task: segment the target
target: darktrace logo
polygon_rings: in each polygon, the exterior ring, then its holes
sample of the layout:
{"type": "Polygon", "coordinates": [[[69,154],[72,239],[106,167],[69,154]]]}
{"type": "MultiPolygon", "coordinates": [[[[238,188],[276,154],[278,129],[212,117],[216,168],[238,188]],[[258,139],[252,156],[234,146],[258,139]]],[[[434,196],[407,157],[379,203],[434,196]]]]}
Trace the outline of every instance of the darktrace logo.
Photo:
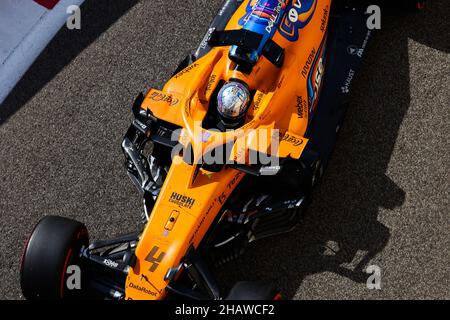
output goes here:
{"type": "Polygon", "coordinates": [[[195,199],[192,198],[181,194],[175,193],[177,192],[172,192],[172,193],[169,199],[169,202],[178,205],[178,206],[190,209],[192,208],[195,202],[195,199]]]}

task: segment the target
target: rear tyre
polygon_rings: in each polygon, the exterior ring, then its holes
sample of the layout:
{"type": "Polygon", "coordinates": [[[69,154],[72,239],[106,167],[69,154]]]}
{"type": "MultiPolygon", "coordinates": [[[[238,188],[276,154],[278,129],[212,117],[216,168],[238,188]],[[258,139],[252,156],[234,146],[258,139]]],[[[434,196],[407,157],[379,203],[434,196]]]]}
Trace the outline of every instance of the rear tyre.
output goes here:
{"type": "Polygon", "coordinates": [[[235,284],[227,297],[226,300],[278,300],[282,298],[280,291],[273,286],[269,284],[262,282],[257,282],[243,281],[235,284]]]}
{"type": "Polygon", "coordinates": [[[22,292],[26,299],[35,300],[43,300],[69,298],[76,296],[79,290],[68,290],[66,284],[67,277],[66,272],[68,266],[73,265],[79,265],[79,254],[82,246],[88,246],[89,241],[87,229],[82,223],[66,218],[54,216],[47,216],[38,223],[32,233],[25,246],[21,264],[20,281],[22,292]]]}

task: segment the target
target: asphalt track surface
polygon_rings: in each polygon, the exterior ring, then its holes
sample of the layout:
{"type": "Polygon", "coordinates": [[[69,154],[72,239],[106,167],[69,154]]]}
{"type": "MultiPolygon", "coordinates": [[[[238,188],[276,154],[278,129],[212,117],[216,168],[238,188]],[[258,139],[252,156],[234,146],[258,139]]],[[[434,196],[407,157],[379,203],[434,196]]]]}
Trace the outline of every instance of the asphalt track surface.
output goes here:
{"type": "MultiPolygon", "coordinates": [[[[216,270],[221,281],[225,286],[237,280],[265,279],[279,285],[290,299],[450,299],[450,185],[450,126],[449,122],[450,80],[450,15],[447,0],[436,0],[429,11],[414,15],[384,15],[382,28],[371,45],[362,69],[354,83],[351,105],[332,160],[305,220],[294,232],[250,245],[245,256],[216,270]],[[378,265],[382,272],[381,290],[367,290],[365,267],[372,264],[378,265]]],[[[106,238],[133,230],[137,227],[140,213],[140,200],[123,169],[120,142],[131,118],[129,107],[136,94],[152,86],[159,88],[170,75],[181,58],[200,41],[220,1],[180,1],[95,0],[86,2],[82,8],[82,31],[63,29],[35,63],[0,109],[0,299],[20,299],[19,264],[22,247],[34,224],[44,215],[58,214],[86,222],[92,238],[106,238]]]]}

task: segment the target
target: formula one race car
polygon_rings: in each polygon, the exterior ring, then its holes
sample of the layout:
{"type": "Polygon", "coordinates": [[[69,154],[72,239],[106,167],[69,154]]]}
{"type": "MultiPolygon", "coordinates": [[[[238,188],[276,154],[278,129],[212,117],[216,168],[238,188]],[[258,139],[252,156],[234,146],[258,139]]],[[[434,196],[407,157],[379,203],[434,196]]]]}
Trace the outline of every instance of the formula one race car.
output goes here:
{"type": "MultiPolygon", "coordinates": [[[[366,6],[327,0],[227,0],[223,5],[197,50],[183,61],[162,90],[152,89],[138,96],[132,108],[135,117],[122,143],[127,173],[142,195],[144,229],[115,239],[89,243],[86,227],[81,223],[61,217],[49,216],[39,222],[27,242],[21,264],[21,288],[26,299],[54,299],[70,297],[99,297],[115,299],[170,299],[179,297],[191,299],[278,299],[280,292],[270,285],[259,282],[239,282],[228,292],[223,292],[212,275],[210,268],[239,256],[249,242],[293,230],[305,211],[313,188],[319,180],[328,162],[345,114],[350,85],[373,32],[367,25],[366,6]],[[69,265],[82,269],[81,291],[68,287],[69,265]]],[[[410,5],[418,5],[419,1],[406,1],[410,5]]]]}

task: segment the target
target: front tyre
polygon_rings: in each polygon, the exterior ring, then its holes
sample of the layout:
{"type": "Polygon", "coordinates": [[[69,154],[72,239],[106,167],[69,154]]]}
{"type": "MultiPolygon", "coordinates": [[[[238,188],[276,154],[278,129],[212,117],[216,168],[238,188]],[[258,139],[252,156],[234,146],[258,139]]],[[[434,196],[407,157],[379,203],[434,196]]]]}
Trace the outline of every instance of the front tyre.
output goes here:
{"type": "Polygon", "coordinates": [[[67,275],[66,274],[67,267],[71,265],[80,265],[78,260],[80,252],[82,246],[88,246],[89,239],[86,227],[81,223],[67,218],[55,216],[47,216],[38,223],[32,233],[25,246],[21,264],[20,281],[22,292],[26,299],[35,300],[61,299],[74,296],[74,292],[79,290],[68,290],[66,284],[67,275]]]}

